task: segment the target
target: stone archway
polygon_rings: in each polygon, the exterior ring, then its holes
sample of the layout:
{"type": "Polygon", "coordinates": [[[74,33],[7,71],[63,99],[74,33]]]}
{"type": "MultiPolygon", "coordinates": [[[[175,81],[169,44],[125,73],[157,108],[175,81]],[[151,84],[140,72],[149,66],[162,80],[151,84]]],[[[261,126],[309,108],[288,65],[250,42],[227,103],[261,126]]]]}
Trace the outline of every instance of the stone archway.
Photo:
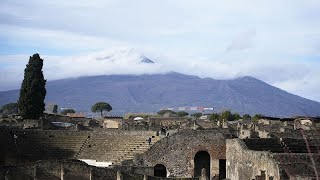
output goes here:
{"type": "Polygon", "coordinates": [[[161,164],[157,164],[154,168],[154,176],[161,177],[167,177],[167,171],[165,166],[161,164]]]}
{"type": "Polygon", "coordinates": [[[210,158],[210,154],[206,151],[200,151],[196,153],[194,159],[194,177],[198,177],[201,176],[201,171],[204,167],[206,170],[206,175],[210,180],[210,163],[211,165],[210,158]]]}

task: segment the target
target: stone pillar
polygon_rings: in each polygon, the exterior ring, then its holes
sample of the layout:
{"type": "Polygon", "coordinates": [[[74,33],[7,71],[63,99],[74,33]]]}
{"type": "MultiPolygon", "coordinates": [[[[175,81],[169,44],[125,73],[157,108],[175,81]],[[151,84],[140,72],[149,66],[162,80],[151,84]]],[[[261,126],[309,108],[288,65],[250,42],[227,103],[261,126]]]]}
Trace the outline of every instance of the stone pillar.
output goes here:
{"type": "Polygon", "coordinates": [[[61,163],[60,172],[60,179],[63,180],[64,180],[64,173],[65,175],[64,169],[62,164],[61,163]]]}
{"type": "Polygon", "coordinates": [[[286,121],[284,121],[283,124],[284,127],[287,127],[288,126],[288,122],[286,121]]]}
{"type": "Polygon", "coordinates": [[[5,180],[9,180],[9,171],[8,169],[5,173],[4,178],[5,180]]]}
{"type": "Polygon", "coordinates": [[[225,121],[223,118],[222,127],[223,128],[228,128],[228,124],[226,119],[225,121]]]}
{"type": "Polygon", "coordinates": [[[44,118],[42,117],[40,117],[40,129],[43,130],[44,128],[43,129],[44,124],[43,126],[44,122],[43,124],[44,118]]]}
{"type": "Polygon", "coordinates": [[[37,168],[35,164],[33,171],[33,179],[36,180],[37,180],[37,168]]]}
{"type": "Polygon", "coordinates": [[[120,171],[117,171],[117,180],[123,180],[122,175],[120,171]]]}
{"type": "Polygon", "coordinates": [[[206,175],[206,170],[204,167],[201,171],[201,178],[200,176],[199,180],[208,180],[208,177],[206,175]]]}
{"type": "Polygon", "coordinates": [[[147,180],[148,179],[146,174],[144,174],[143,180],[147,180]]]}
{"type": "Polygon", "coordinates": [[[93,171],[91,166],[90,169],[90,173],[89,177],[90,175],[89,179],[92,180],[93,180],[93,171]]]}
{"type": "Polygon", "coordinates": [[[211,168],[210,177],[214,177],[214,176],[219,174],[219,159],[217,159],[211,158],[211,168]]]}

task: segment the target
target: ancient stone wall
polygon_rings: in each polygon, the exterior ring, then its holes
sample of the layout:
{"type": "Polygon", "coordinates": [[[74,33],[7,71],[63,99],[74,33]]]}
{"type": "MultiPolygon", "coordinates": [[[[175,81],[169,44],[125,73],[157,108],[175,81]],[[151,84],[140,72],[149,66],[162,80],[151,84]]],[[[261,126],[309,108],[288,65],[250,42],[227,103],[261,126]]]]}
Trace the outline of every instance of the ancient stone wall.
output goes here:
{"type": "Polygon", "coordinates": [[[227,167],[227,178],[231,180],[248,179],[256,179],[256,177],[261,176],[271,177],[275,180],[280,180],[279,168],[277,162],[272,158],[272,154],[270,152],[262,151],[257,151],[249,150],[245,145],[240,139],[227,139],[226,149],[227,167]]]}
{"type": "Polygon", "coordinates": [[[226,136],[218,129],[214,130],[184,130],[176,133],[171,136],[162,139],[151,147],[148,151],[141,155],[136,157],[134,162],[138,165],[147,166],[153,167],[158,164],[161,164],[165,166],[167,170],[167,176],[172,177],[194,177],[194,167],[195,169],[194,159],[197,152],[201,151],[205,151],[209,153],[210,157],[210,167],[211,177],[219,175],[219,159],[226,159],[225,152],[225,142],[226,136]]]}
{"type": "Polygon", "coordinates": [[[163,127],[167,129],[175,129],[184,128],[188,126],[190,122],[187,117],[150,117],[142,120],[138,120],[134,121],[133,119],[124,119],[122,125],[122,129],[125,130],[152,130],[157,131],[161,129],[163,127]]]}
{"type": "Polygon", "coordinates": [[[75,161],[74,162],[70,161],[38,161],[38,162],[26,165],[20,166],[16,166],[4,167],[0,168],[0,180],[1,177],[9,179],[43,179],[47,180],[62,179],[66,180],[79,179],[83,179],[90,180],[88,179],[100,180],[104,179],[117,180],[117,171],[113,169],[100,168],[89,166],[84,163],[79,162],[75,161]]]}

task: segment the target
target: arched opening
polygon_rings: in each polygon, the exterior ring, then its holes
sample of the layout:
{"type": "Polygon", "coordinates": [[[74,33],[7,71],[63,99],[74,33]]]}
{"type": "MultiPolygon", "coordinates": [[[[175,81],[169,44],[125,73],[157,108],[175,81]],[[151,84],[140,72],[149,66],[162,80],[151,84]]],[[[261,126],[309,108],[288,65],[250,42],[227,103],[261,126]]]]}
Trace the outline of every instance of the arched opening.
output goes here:
{"type": "Polygon", "coordinates": [[[197,152],[194,158],[194,177],[198,177],[201,176],[201,171],[204,167],[206,170],[206,175],[210,180],[210,154],[208,152],[204,151],[201,151],[197,152]]]}
{"type": "Polygon", "coordinates": [[[167,177],[167,173],[166,168],[165,166],[161,164],[157,164],[154,168],[154,176],[161,177],[167,177]]]}

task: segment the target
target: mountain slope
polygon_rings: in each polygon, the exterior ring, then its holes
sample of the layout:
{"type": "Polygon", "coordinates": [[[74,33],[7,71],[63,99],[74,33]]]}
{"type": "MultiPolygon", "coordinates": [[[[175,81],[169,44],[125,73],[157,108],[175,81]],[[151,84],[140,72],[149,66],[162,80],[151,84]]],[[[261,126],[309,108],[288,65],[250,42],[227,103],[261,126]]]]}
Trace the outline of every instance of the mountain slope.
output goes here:
{"type": "MultiPolygon", "coordinates": [[[[56,103],[61,107],[69,107],[74,108],[79,111],[89,112],[91,107],[95,102],[102,101],[107,101],[112,105],[114,114],[122,114],[126,112],[155,112],[162,108],[188,106],[201,106],[214,107],[216,111],[229,109],[235,112],[252,114],[259,113],[271,116],[288,116],[301,115],[316,116],[320,115],[320,103],[303,98],[286,92],[282,90],[269,85],[261,81],[251,77],[246,77],[230,80],[217,80],[209,78],[202,79],[198,77],[175,73],[170,73],[166,74],[146,75],[121,75],[93,76],[59,80],[53,81],[47,83],[47,92],[46,103],[56,103]]],[[[17,100],[19,90],[0,92],[0,105],[17,100]]]]}

